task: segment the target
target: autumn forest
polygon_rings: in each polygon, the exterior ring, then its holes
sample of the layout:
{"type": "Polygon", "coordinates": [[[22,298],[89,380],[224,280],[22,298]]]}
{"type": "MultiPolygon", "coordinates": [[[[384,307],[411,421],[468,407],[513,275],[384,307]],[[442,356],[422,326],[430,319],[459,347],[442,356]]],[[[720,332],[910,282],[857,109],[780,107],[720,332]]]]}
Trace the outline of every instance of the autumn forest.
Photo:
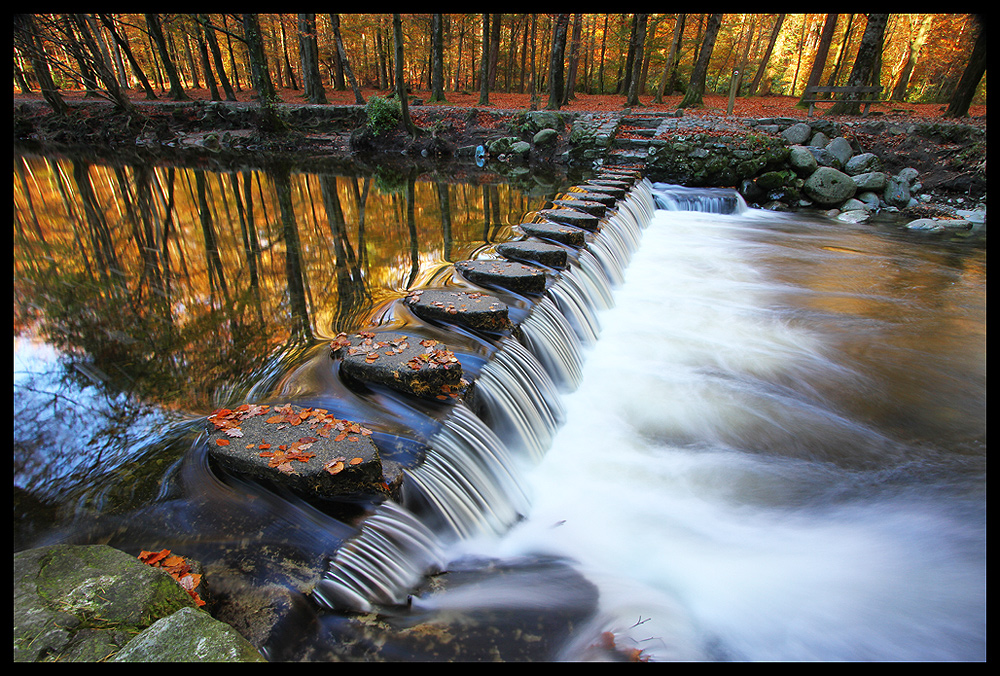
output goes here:
{"type": "Polygon", "coordinates": [[[367,94],[392,89],[399,79],[427,102],[449,102],[449,97],[476,95],[476,105],[497,105],[505,94],[532,94],[532,106],[558,108],[579,95],[609,95],[660,102],[665,95],[684,94],[683,105],[696,105],[700,93],[727,93],[736,78],[739,96],[801,96],[806,85],[848,85],[871,24],[879,21],[878,42],[864,84],[881,86],[885,100],[912,103],[947,103],[965,86],[970,101],[985,102],[985,27],[976,15],[962,14],[485,14],[51,14],[15,15],[14,96],[41,93],[54,107],[66,95],[101,96],[125,106],[133,98],[180,100],[199,97],[232,101],[263,96],[287,103],[363,103],[367,94]],[[962,77],[981,50],[983,65],[970,87],[962,77]]]}

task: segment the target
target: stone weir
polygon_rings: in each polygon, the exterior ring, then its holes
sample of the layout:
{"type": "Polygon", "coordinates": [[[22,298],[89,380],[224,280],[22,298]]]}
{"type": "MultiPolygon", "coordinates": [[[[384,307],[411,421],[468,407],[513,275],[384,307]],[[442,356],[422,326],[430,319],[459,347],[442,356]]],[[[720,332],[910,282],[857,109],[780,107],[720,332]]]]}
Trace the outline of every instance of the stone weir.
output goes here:
{"type": "Polygon", "coordinates": [[[580,379],[581,348],[597,338],[596,310],[612,305],[611,293],[655,208],[649,181],[636,169],[602,169],[591,180],[569,188],[514,229],[516,238],[484,249],[474,259],[458,261],[448,271],[449,281],[416,289],[393,304],[399,312],[436,331],[437,340],[416,332],[375,326],[337,336],[328,347],[332,367],[341,385],[349,390],[378,390],[423,409],[446,410],[441,428],[411,467],[388,459],[371,422],[296,403],[251,403],[215,411],[205,419],[210,465],[237,476],[286,489],[311,502],[351,500],[377,505],[357,521],[358,531],[332,554],[328,574],[314,591],[314,600],[328,608],[364,612],[378,604],[402,604],[415,583],[441,564],[439,543],[487,529],[508,529],[523,513],[515,481],[502,476],[513,447],[537,459],[546,451],[552,433],[562,420],[558,393],[573,390],[580,379]],[[446,339],[450,334],[459,344],[470,336],[494,348],[483,363],[465,364],[462,352],[446,339]]]}

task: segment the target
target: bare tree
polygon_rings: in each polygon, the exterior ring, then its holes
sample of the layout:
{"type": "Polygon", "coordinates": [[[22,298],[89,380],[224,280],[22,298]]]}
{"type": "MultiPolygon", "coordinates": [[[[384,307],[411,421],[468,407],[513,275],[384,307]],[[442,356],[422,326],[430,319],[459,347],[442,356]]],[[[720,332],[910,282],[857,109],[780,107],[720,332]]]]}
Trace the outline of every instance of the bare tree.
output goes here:
{"type": "Polygon", "coordinates": [[[689,85],[682,100],[678,106],[678,109],[702,105],[708,66],[719,30],[722,22],[722,14],[712,14],[709,18],[695,67],[692,73],[689,85]]]}

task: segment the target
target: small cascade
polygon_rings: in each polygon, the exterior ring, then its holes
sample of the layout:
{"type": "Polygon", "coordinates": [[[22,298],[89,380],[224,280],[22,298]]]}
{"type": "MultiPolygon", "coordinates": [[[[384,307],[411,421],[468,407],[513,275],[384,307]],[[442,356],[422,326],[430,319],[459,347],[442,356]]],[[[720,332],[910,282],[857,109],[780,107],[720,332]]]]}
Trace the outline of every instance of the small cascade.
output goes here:
{"type": "Polygon", "coordinates": [[[502,441],[465,404],[456,404],[438,432],[431,438],[426,458],[419,466],[407,472],[408,486],[416,490],[407,493],[404,501],[414,512],[424,514],[448,532],[451,537],[468,538],[481,533],[503,533],[520,518],[529,503],[515,471],[516,462],[502,441]]]}
{"type": "Polygon", "coordinates": [[[742,197],[737,191],[730,189],[694,189],[676,185],[663,183],[654,183],[652,187],[652,192],[657,208],[672,211],[693,211],[707,213],[730,215],[736,215],[746,212],[748,208],[742,197]]]}
{"type": "Polygon", "coordinates": [[[588,298],[579,284],[576,278],[570,275],[565,275],[558,282],[548,289],[547,293],[553,300],[558,308],[567,319],[584,347],[589,347],[596,343],[600,332],[600,324],[596,314],[597,309],[594,305],[593,300],[588,298]]]}
{"type": "Polygon", "coordinates": [[[486,422],[509,448],[526,451],[533,460],[539,460],[551,444],[552,436],[564,419],[564,411],[555,386],[542,365],[526,348],[513,339],[505,339],[493,357],[484,367],[476,382],[477,398],[481,404],[486,422]]]}
{"type": "Polygon", "coordinates": [[[343,545],[332,559],[325,577],[316,585],[315,596],[319,602],[329,608],[367,612],[371,610],[373,602],[389,605],[399,605],[405,602],[408,592],[429,570],[440,569],[444,564],[440,543],[432,532],[412,514],[393,502],[387,501],[378,507],[374,514],[366,519],[359,534],[343,545]]]}
{"type": "Polygon", "coordinates": [[[583,360],[578,339],[568,322],[548,296],[543,296],[533,309],[532,313],[520,326],[527,347],[545,369],[551,379],[561,391],[567,392],[575,390],[580,383],[583,360]]]}

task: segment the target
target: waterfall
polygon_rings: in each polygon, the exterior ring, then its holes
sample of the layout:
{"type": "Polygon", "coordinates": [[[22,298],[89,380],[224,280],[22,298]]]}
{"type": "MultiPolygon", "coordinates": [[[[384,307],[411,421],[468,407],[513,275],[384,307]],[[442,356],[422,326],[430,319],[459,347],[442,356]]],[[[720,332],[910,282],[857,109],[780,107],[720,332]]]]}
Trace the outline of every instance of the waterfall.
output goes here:
{"type": "Polygon", "coordinates": [[[663,183],[656,183],[652,185],[653,195],[657,208],[670,211],[693,211],[717,214],[740,214],[746,212],[748,208],[741,195],[732,189],[698,189],[663,183]]]}
{"type": "Polygon", "coordinates": [[[531,502],[521,482],[528,467],[541,461],[565,418],[560,395],[580,385],[584,348],[593,346],[601,332],[597,313],[614,305],[612,289],[623,281],[623,269],[639,245],[643,229],[648,225],[655,207],[649,181],[643,180],[603,219],[599,233],[588,233],[588,247],[580,250],[519,326],[522,343],[512,338],[503,338],[475,381],[473,399],[477,413],[461,402],[454,405],[429,443],[423,462],[405,471],[402,504],[386,501],[365,519],[358,533],[345,543],[331,559],[327,573],[316,589],[316,599],[326,607],[367,612],[376,604],[400,605],[422,575],[443,565],[441,553],[447,542],[507,532],[527,513],[531,502]]]}

